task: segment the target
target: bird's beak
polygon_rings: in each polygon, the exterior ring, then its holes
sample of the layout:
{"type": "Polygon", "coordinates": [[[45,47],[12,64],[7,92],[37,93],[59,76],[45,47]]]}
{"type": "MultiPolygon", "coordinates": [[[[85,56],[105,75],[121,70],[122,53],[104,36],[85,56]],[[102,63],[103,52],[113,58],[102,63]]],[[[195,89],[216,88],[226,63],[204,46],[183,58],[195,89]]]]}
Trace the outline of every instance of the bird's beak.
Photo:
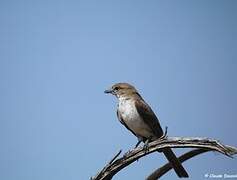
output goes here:
{"type": "Polygon", "coordinates": [[[109,90],[105,90],[104,93],[108,93],[106,94],[111,93],[112,95],[113,91],[112,89],[107,89],[109,90]]]}

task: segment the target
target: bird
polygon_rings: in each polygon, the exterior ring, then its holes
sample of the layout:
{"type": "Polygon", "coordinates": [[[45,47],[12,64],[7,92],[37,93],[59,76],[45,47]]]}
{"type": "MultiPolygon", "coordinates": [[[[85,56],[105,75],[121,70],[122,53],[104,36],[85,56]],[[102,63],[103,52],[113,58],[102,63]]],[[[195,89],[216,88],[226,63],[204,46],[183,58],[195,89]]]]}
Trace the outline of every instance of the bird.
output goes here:
{"type": "MultiPolygon", "coordinates": [[[[137,137],[138,141],[135,147],[136,147],[141,143],[139,142],[144,142],[144,146],[147,146],[149,142],[156,140],[162,137],[164,133],[157,117],[149,105],[145,101],[139,93],[134,86],[128,83],[116,83],[110,88],[104,91],[104,93],[112,94],[118,99],[117,112],[117,116],[120,123],[126,127],[131,133],[137,137]]],[[[172,166],[178,177],[182,178],[183,177],[188,177],[188,174],[182,165],[179,160],[171,149],[172,148],[165,148],[161,150],[165,156],[172,166]]]]}

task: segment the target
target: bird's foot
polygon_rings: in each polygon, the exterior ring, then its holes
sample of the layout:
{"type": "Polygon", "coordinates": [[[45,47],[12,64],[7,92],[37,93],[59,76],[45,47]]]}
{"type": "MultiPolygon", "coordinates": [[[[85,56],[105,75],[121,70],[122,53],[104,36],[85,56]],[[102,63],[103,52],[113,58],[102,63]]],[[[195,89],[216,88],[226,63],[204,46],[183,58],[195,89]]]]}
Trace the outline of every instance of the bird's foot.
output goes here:
{"type": "Polygon", "coordinates": [[[151,140],[147,139],[144,144],[143,149],[145,152],[146,154],[149,150],[148,145],[149,145],[149,141],[151,140]]]}

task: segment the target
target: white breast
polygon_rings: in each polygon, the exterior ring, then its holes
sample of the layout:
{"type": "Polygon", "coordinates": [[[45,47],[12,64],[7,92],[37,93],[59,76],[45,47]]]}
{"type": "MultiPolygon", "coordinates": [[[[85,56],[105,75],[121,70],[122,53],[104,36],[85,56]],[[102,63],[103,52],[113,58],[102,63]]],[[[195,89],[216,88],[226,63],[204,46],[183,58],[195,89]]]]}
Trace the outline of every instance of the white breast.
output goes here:
{"type": "Polygon", "coordinates": [[[144,137],[148,138],[152,136],[153,136],[151,131],[150,129],[144,122],[140,117],[136,109],[135,105],[134,100],[130,99],[120,99],[119,102],[118,109],[123,120],[129,128],[130,129],[139,137],[144,137]]]}

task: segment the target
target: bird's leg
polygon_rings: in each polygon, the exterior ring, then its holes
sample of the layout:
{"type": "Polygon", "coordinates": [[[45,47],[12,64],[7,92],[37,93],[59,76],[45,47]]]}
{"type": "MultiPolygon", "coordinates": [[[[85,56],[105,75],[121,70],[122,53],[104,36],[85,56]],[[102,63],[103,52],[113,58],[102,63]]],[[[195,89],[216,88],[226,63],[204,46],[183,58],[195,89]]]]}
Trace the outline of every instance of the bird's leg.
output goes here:
{"type": "Polygon", "coordinates": [[[148,145],[151,140],[151,138],[149,138],[147,139],[146,140],[144,144],[143,149],[146,153],[148,150],[148,145]]]}

